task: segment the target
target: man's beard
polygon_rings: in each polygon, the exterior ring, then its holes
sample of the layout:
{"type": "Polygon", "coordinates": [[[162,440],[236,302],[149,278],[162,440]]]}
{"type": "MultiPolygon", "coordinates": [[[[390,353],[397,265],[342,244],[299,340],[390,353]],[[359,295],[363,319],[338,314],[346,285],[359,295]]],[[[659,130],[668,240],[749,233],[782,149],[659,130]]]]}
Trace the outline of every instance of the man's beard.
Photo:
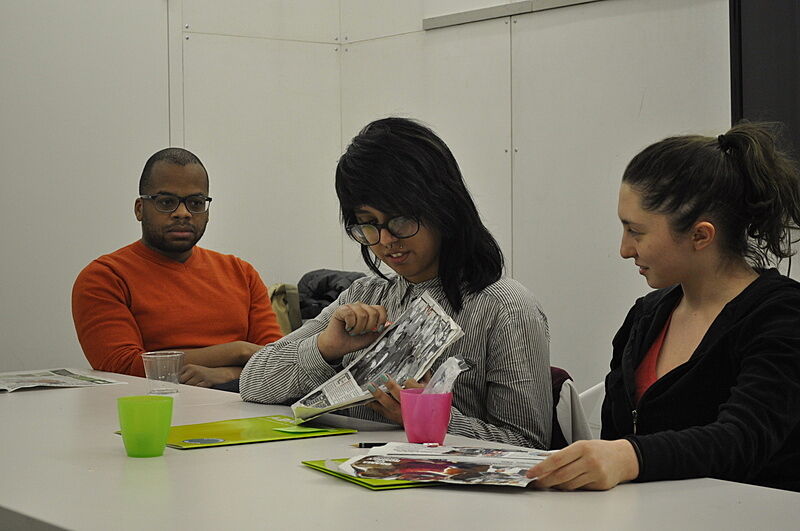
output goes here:
{"type": "Polygon", "coordinates": [[[165,233],[144,227],[143,234],[143,238],[148,245],[153,248],[166,253],[180,253],[185,252],[193,248],[201,238],[204,232],[204,228],[198,230],[196,226],[192,238],[184,240],[170,241],[165,237],[165,233]]]}

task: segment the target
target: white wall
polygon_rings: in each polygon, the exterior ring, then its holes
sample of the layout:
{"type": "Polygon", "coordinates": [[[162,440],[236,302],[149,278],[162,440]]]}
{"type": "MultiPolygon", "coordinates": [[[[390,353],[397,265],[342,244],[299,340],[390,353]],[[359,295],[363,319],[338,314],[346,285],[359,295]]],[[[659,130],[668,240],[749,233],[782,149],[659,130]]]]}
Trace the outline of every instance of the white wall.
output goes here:
{"type": "Polygon", "coordinates": [[[623,166],[639,148],[670,133],[725,129],[729,117],[727,6],[726,0],[613,0],[423,32],[421,18],[503,3],[493,0],[189,0],[95,1],[79,10],[16,0],[0,4],[2,177],[3,262],[1,370],[84,364],[69,315],[69,293],[74,276],[90,259],[129,243],[140,234],[130,211],[144,158],[165,145],[184,145],[198,154],[209,169],[214,205],[203,245],[249,259],[268,282],[296,282],[300,274],[317,267],[363,269],[355,246],[345,238],[338,222],[332,175],[336,160],[351,137],[367,122],[390,113],[416,117],[430,124],[451,145],[484,218],[506,253],[509,272],[531,288],[544,305],[551,322],[553,363],[569,369],[583,389],[602,377],[610,355],[609,340],[634,297],[646,290],[638,275],[617,256],[616,189],[623,166]],[[36,195],[36,209],[19,207],[19,195],[36,195]]]}
{"type": "MultiPolygon", "coordinates": [[[[342,137],[345,144],[367,123],[379,117],[390,115],[410,116],[423,120],[441,135],[453,151],[485,222],[510,259],[511,245],[511,108],[509,37],[509,21],[498,19],[428,32],[419,31],[358,42],[345,45],[342,60],[342,137]]],[[[346,269],[360,269],[364,266],[357,245],[346,240],[344,264],[346,269]]]]}
{"type": "Polygon", "coordinates": [[[550,320],[552,364],[567,368],[581,390],[590,387],[606,374],[611,355],[611,340],[635,298],[650,290],[631,262],[622,260],[618,252],[622,231],[616,212],[618,185],[626,164],[642,147],[673,134],[705,132],[716,134],[729,128],[730,118],[727,0],[612,0],[514,17],[512,31],[514,169],[513,174],[514,241],[513,248],[514,276],[538,295],[550,320]]]}
{"type": "MultiPolygon", "coordinates": [[[[341,6],[328,0],[281,1],[237,0],[222,7],[214,0],[181,0],[170,30],[181,35],[179,53],[173,54],[172,71],[180,66],[182,89],[176,98],[184,117],[172,129],[181,131],[186,147],[201,156],[209,170],[214,201],[210,226],[202,245],[244,257],[257,267],[267,283],[296,282],[303,273],[320,267],[366,270],[357,247],[342,232],[332,178],[337,158],[353,134],[375,117],[387,114],[407,114],[425,119],[447,137],[468,175],[496,175],[498,180],[468,179],[490,227],[508,252],[511,244],[510,113],[509,21],[499,20],[433,32],[422,32],[422,18],[456,9],[452,1],[341,0],[341,6]],[[481,90],[455,91],[451,87],[474,84],[476,69],[485,72],[481,90]]],[[[475,8],[493,4],[491,0],[473,0],[461,6],[475,8]]]]}
{"type": "Polygon", "coordinates": [[[144,156],[169,143],[167,35],[167,8],[165,0],[86,0],[82,2],[48,2],[21,0],[5,0],[0,3],[0,223],[0,279],[0,371],[61,366],[88,367],[76,339],[71,319],[70,296],[73,278],[92,258],[133,241],[140,234],[132,210],[144,156]]]}
{"type": "Polygon", "coordinates": [[[301,274],[314,269],[340,266],[342,241],[336,200],[331,180],[340,151],[339,56],[334,44],[206,34],[191,34],[183,47],[184,86],[185,146],[201,157],[209,170],[211,195],[214,199],[208,231],[201,244],[218,251],[235,254],[251,262],[267,284],[282,282],[297,283],[301,274]]]}

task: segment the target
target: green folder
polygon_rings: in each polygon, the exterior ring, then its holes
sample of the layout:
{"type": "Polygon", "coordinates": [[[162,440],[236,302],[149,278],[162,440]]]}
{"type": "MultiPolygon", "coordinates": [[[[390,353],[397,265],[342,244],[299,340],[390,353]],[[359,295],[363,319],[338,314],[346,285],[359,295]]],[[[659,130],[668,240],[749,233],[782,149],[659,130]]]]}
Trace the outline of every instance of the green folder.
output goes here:
{"type": "Polygon", "coordinates": [[[356,433],[358,430],[311,426],[305,425],[299,426],[293,418],[281,415],[227,420],[205,423],[175,426],[171,427],[167,442],[168,446],[179,449],[187,449],[281,440],[315,437],[356,433]]]}
{"type": "Polygon", "coordinates": [[[419,482],[399,480],[387,480],[363,478],[346,474],[338,469],[338,464],[346,461],[347,458],[337,459],[302,461],[303,464],[311,468],[351,482],[372,490],[384,490],[405,488],[434,486],[440,484],[436,482],[419,482]]]}

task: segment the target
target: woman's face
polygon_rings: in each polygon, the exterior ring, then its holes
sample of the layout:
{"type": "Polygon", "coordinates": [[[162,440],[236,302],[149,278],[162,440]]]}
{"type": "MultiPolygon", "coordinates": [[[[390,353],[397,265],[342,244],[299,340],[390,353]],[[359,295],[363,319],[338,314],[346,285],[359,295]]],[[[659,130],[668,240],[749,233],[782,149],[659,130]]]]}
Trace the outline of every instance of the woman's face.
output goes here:
{"type": "Polygon", "coordinates": [[[677,236],[670,229],[667,216],[647,211],[642,208],[640,194],[624,182],[620,189],[618,208],[618,214],[623,226],[623,232],[620,253],[623,258],[632,258],[650,287],[658,289],[681,283],[690,277],[693,249],[691,238],[687,236],[677,236]]]}
{"type": "MultiPolygon", "coordinates": [[[[399,239],[394,236],[385,228],[380,230],[380,241],[376,244],[369,247],[375,256],[411,283],[419,283],[434,278],[438,275],[439,259],[441,240],[439,233],[420,222],[419,230],[415,235],[408,238],[399,239]]],[[[403,213],[390,215],[364,204],[355,210],[356,219],[358,223],[369,223],[386,224],[388,220],[403,213]]]]}

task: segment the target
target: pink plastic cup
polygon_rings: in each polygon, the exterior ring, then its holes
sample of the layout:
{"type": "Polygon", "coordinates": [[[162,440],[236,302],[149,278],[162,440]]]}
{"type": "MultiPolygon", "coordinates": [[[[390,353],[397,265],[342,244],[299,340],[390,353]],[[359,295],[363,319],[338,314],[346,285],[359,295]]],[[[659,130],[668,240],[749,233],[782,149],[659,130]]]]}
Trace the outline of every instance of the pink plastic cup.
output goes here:
{"type": "Polygon", "coordinates": [[[401,409],[404,426],[408,442],[415,443],[432,443],[443,444],[450,419],[452,400],[452,393],[432,394],[422,394],[423,389],[419,388],[401,389],[401,409]]]}

